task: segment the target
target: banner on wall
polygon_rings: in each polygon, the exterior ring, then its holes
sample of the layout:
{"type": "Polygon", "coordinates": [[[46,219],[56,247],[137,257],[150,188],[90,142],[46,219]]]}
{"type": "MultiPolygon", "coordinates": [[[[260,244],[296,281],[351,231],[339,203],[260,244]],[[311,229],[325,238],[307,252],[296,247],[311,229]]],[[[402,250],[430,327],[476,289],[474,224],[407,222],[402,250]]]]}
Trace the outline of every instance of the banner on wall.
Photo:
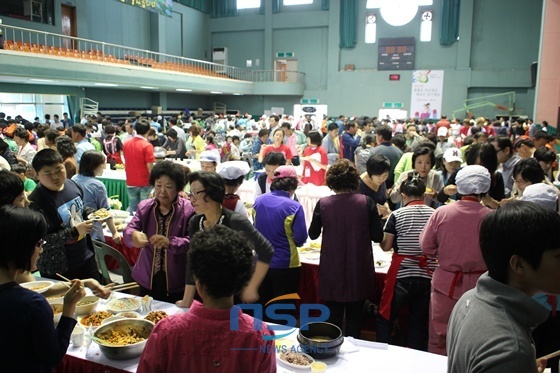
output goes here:
{"type": "Polygon", "coordinates": [[[117,0],[117,1],[154,12],[170,17],[172,17],[172,0],[117,0]]]}
{"type": "Polygon", "coordinates": [[[413,70],[412,75],[412,89],[410,113],[412,117],[422,119],[432,119],[441,117],[443,90],[443,86],[444,70],[413,70]]]}

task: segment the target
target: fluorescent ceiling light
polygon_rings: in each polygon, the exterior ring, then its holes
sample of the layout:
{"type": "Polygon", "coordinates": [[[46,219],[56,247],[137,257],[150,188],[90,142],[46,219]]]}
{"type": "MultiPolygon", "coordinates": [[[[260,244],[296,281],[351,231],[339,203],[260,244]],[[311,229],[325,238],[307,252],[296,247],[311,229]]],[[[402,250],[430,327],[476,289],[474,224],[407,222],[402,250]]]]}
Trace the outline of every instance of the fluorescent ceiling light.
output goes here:
{"type": "Polygon", "coordinates": [[[157,87],[153,87],[143,86],[139,88],[146,89],[159,89],[157,87]]]}
{"type": "Polygon", "coordinates": [[[95,86],[100,86],[111,87],[115,87],[119,86],[117,84],[107,83],[94,83],[95,86]]]}
{"type": "Polygon", "coordinates": [[[176,91],[183,92],[190,92],[193,90],[189,89],[185,89],[179,88],[181,89],[176,89],[176,91]]]}
{"type": "Polygon", "coordinates": [[[211,94],[223,94],[223,92],[214,91],[210,91],[211,94]]]}
{"type": "Polygon", "coordinates": [[[240,96],[244,94],[238,93],[233,93],[233,95],[240,96]]]}
{"type": "Polygon", "coordinates": [[[54,82],[54,80],[46,79],[30,79],[31,81],[44,82],[54,82]]]}

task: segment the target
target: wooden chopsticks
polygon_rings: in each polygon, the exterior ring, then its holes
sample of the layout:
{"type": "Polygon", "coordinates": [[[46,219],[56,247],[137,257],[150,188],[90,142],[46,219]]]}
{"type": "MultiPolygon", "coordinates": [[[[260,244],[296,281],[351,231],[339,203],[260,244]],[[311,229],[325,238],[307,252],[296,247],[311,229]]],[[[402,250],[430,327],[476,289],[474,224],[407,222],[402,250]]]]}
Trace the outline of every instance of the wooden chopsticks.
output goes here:
{"type": "Polygon", "coordinates": [[[110,290],[113,291],[120,291],[127,290],[135,288],[137,288],[140,286],[135,282],[132,282],[128,283],[117,285],[111,288],[110,290]]]}
{"type": "Polygon", "coordinates": [[[560,356],[560,350],[557,351],[549,354],[536,359],[537,361],[537,362],[543,359],[548,359],[546,360],[553,358],[557,356],[560,356]]]}

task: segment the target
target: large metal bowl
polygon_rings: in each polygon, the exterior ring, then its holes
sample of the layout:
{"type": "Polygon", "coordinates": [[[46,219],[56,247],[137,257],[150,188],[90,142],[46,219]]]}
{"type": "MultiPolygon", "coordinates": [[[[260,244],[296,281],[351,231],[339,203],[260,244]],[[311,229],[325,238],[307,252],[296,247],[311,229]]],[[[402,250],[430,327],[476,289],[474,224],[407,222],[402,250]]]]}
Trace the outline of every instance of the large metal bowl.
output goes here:
{"type": "Polygon", "coordinates": [[[99,346],[101,351],[107,358],[117,360],[125,360],[135,358],[141,355],[154,326],[152,322],[142,319],[124,319],[110,322],[99,327],[94,333],[95,341],[99,346]],[[132,344],[120,346],[108,345],[98,342],[99,340],[116,328],[123,328],[123,327],[136,329],[140,334],[146,338],[145,340],[132,344]]]}
{"type": "Polygon", "coordinates": [[[154,147],[154,157],[158,159],[162,159],[166,158],[167,154],[167,150],[165,148],[161,147],[154,147]]]}

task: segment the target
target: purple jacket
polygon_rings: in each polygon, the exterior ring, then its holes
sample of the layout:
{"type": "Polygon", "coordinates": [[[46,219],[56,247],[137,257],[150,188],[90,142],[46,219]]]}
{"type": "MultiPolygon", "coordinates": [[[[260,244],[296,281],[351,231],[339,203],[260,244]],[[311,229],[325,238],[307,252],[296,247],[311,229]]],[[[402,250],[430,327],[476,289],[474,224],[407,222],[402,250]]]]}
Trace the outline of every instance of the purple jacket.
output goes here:
{"type": "MultiPolygon", "coordinates": [[[[165,258],[165,269],[167,277],[167,290],[170,292],[178,292],[183,290],[185,285],[186,265],[186,258],[190,240],[188,228],[190,219],[195,214],[194,209],[190,202],[178,196],[176,203],[173,204],[173,208],[170,227],[167,236],[170,242],[165,258]]],[[[123,236],[125,245],[132,247],[132,232],[137,231],[145,233],[149,238],[157,233],[157,224],[155,214],[155,210],[157,203],[155,199],[149,199],[140,202],[135,215],[132,220],[125,229],[123,236]]],[[[150,244],[142,248],[137,261],[132,272],[132,276],[143,288],[152,289],[152,282],[154,263],[154,247],[150,244]]]]}

